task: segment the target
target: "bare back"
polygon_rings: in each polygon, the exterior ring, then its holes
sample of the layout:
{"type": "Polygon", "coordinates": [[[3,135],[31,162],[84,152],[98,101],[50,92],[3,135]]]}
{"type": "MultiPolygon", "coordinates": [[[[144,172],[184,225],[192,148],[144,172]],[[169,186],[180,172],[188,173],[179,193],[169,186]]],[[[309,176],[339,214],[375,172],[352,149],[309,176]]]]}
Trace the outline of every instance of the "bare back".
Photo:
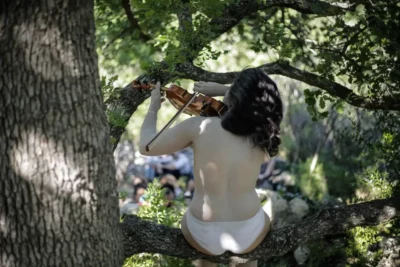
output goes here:
{"type": "Polygon", "coordinates": [[[253,146],[246,138],[234,135],[222,128],[220,118],[214,117],[192,117],[163,132],[150,151],[145,150],[146,145],[156,133],[155,123],[157,119],[156,113],[148,113],[142,126],[139,149],[141,154],[148,155],[160,155],[172,153],[191,145],[194,150],[194,159],[195,193],[189,207],[191,213],[198,219],[204,221],[239,221],[248,219],[254,216],[260,209],[260,203],[255,190],[255,185],[264,156],[262,150],[253,146]]]}
{"type": "Polygon", "coordinates": [[[255,215],[260,209],[260,203],[255,190],[255,185],[258,175],[260,166],[264,158],[264,154],[261,149],[255,148],[246,138],[233,135],[222,128],[220,118],[202,118],[197,136],[196,135],[192,143],[194,151],[194,161],[195,193],[189,208],[192,214],[199,219],[205,221],[237,221],[249,219],[255,215]]]}

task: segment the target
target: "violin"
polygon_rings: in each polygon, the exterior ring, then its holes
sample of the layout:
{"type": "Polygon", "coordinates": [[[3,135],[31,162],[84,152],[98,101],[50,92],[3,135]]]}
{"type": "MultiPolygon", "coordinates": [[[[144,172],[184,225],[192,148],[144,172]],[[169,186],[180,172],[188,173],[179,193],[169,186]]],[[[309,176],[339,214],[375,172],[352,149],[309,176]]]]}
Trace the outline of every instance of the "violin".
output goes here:
{"type": "MultiPolygon", "coordinates": [[[[162,132],[170,126],[182,112],[190,115],[211,117],[214,116],[222,116],[226,112],[228,108],[224,103],[213,98],[205,95],[201,95],[196,91],[193,95],[186,90],[176,85],[171,85],[170,88],[162,87],[160,88],[163,93],[164,91],[166,97],[174,107],[178,109],[178,111],[173,117],[161,130],[146,146],[146,152],[150,151],[151,145],[155,143],[156,139],[160,136],[162,132]]],[[[130,87],[134,89],[145,90],[150,90],[156,87],[155,85],[147,83],[141,83],[135,80],[131,83],[130,87]]]]}
{"type": "MultiPolygon", "coordinates": [[[[165,96],[173,106],[179,110],[188,103],[187,107],[182,111],[189,115],[211,117],[217,116],[219,117],[223,115],[227,110],[227,106],[222,102],[215,99],[214,98],[196,93],[192,94],[183,88],[176,85],[171,85],[169,88],[163,87],[160,88],[162,92],[165,92],[165,96]],[[189,102],[193,97],[193,99],[189,104],[189,102]]],[[[131,84],[131,88],[142,90],[150,90],[156,87],[155,85],[147,83],[141,83],[137,81],[133,81],[131,84]]]]}

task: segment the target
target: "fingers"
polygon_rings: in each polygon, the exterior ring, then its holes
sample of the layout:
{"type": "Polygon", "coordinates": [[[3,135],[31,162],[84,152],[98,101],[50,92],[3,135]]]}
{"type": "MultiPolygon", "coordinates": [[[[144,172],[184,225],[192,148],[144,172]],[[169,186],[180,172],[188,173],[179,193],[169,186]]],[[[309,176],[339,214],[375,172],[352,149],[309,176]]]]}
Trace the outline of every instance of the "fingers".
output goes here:
{"type": "Polygon", "coordinates": [[[196,83],[195,82],[193,89],[193,91],[197,92],[201,92],[199,93],[203,92],[203,87],[204,89],[205,82],[201,81],[200,81],[196,83]]]}
{"type": "Polygon", "coordinates": [[[161,86],[160,82],[157,82],[155,87],[156,88],[152,90],[152,94],[156,95],[160,95],[161,94],[160,90],[161,86]]]}
{"type": "Polygon", "coordinates": [[[161,94],[160,89],[161,85],[160,82],[157,82],[155,87],[151,92],[151,106],[152,104],[154,108],[158,110],[160,108],[162,100],[161,98],[161,94]]]}

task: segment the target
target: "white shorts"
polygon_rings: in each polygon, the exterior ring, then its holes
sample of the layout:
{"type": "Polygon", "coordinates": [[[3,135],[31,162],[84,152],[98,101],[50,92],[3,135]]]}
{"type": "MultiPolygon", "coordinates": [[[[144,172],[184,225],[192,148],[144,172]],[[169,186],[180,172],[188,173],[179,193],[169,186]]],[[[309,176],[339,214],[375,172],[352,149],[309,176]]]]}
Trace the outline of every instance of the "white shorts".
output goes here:
{"type": "Polygon", "coordinates": [[[264,211],[260,206],[260,209],[256,215],[249,219],[241,221],[225,222],[207,222],[201,221],[194,217],[188,209],[185,215],[188,229],[195,241],[205,250],[214,255],[221,255],[226,251],[230,251],[234,253],[239,254],[247,250],[259,236],[265,227],[265,215],[264,211]]]}

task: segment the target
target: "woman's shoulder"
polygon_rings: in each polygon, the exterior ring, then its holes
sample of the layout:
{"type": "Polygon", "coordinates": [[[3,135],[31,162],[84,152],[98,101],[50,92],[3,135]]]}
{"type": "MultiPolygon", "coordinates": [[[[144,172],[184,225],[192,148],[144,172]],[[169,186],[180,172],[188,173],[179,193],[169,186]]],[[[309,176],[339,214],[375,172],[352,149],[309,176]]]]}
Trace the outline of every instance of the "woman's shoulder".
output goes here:
{"type": "Polygon", "coordinates": [[[194,116],[185,120],[184,122],[189,125],[190,124],[194,126],[196,125],[200,127],[200,126],[205,127],[209,125],[214,124],[220,123],[220,119],[217,117],[208,117],[198,116],[194,116]]]}
{"type": "Polygon", "coordinates": [[[185,124],[185,128],[189,127],[194,130],[197,134],[201,134],[220,125],[220,119],[217,117],[210,117],[194,116],[196,117],[191,117],[187,119],[183,122],[185,124]]]}

